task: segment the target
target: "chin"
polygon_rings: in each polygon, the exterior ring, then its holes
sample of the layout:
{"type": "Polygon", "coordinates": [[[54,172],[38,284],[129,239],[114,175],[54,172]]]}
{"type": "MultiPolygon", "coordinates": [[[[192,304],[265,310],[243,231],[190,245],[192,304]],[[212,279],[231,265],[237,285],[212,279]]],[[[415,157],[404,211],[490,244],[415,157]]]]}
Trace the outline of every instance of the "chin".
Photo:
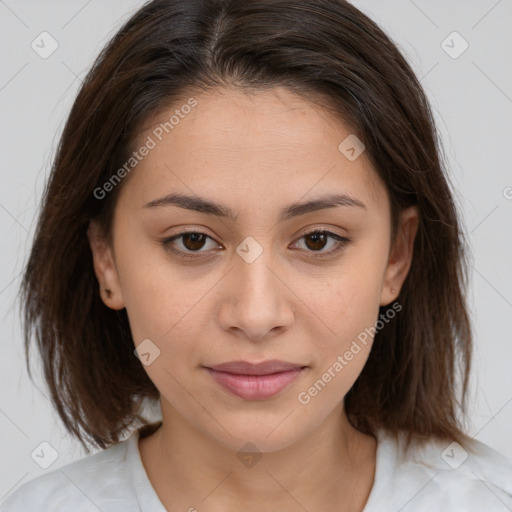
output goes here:
{"type": "Polygon", "coordinates": [[[251,430],[243,431],[230,437],[226,435],[221,438],[216,437],[212,438],[220,445],[235,452],[246,451],[253,451],[263,453],[273,453],[287,448],[300,440],[300,435],[296,438],[284,432],[279,435],[273,435],[269,436],[264,433],[258,432],[253,429],[251,430]]]}
{"type": "Polygon", "coordinates": [[[208,430],[207,434],[211,439],[224,447],[237,452],[249,443],[255,446],[260,453],[270,453],[282,450],[300,441],[308,433],[305,425],[297,424],[297,419],[293,413],[286,419],[287,414],[267,415],[263,419],[261,413],[253,415],[245,412],[245,418],[231,421],[227,421],[226,415],[222,425],[226,430],[216,425],[215,431],[208,430]]]}

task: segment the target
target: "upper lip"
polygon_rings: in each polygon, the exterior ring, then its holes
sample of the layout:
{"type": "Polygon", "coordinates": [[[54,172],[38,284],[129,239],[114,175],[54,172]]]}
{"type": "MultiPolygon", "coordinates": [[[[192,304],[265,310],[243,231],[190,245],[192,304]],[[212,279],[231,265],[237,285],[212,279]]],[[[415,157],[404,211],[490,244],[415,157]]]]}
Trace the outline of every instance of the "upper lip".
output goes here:
{"type": "Polygon", "coordinates": [[[242,375],[268,375],[281,372],[295,370],[304,368],[305,366],[288,362],[277,360],[270,360],[258,363],[252,363],[244,361],[236,361],[228,362],[217,365],[207,366],[206,368],[212,369],[216,371],[242,375]]]}

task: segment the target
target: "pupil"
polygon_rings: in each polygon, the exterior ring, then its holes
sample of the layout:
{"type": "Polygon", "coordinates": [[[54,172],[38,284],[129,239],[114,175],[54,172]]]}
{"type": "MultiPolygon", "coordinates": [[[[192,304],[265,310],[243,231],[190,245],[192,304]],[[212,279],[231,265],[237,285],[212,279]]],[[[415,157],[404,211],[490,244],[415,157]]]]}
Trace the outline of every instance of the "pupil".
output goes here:
{"type": "Polygon", "coordinates": [[[190,250],[197,250],[201,248],[204,244],[204,235],[199,233],[192,233],[183,236],[183,242],[186,248],[190,250]]]}
{"type": "Polygon", "coordinates": [[[306,237],[306,245],[307,245],[309,249],[316,250],[323,249],[321,248],[325,247],[326,241],[326,235],[321,233],[316,233],[318,234],[313,234],[306,237]],[[307,240],[313,240],[313,244],[309,244],[307,240]]]}

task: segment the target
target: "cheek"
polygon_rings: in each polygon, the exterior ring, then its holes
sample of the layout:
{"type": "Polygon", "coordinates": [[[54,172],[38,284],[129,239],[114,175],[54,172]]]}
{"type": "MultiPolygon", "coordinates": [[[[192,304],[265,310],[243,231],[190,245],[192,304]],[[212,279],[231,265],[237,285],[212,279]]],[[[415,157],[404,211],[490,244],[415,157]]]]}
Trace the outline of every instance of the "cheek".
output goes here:
{"type": "Polygon", "coordinates": [[[311,294],[312,309],[320,312],[320,319],[316,322],[319,328],[326,324],[330,329],[324,329],[325,336],[310,336],[315,345],[315,364],[306,383],[297,396],[298,403],[310,413],[322,418],[328,410],[341,402],[358,377],[367,361],[372,346],[375,326],[379,311],[378,274],[349,272],[341,278],[331,281],[325,293],[317,296],[311,294]]]}
{"type": "MultiPolygon", "coordinates": [[[[158,243],[146,241],[142,243],[133,236],[118,240],[118,252],[119,256],[117,264],[122,292],[135,343],[148,337],[163,342],[179,333],[183,324],[189,323],[193,315],[206,316],[202,303],[206,292],[215,285],[215,276],[190,267],[185,270],[174,265],[165,251],[158,243]]],[[[201,318],[194,318],[194,325],[200,324],[201,318]]],[[[190,332],[189,337],[194,335],[190,332]]]]}
{"type": "Polygon", "coordinates": [[[303,394],[298,397],[299,402],[311,409],[320,409],[339,403],[352,386],[362,370],[368,358],[372,345],[380,308],[380,295],[387,258],[386,238],[376,236],[361,243],[351,252],[335,272],[329,278],[323,292],[313,292],[308,295],[308,303],[314,311],[318,311],[321,322],[317,321],[317,325],[324,324],[329,327],[324,337],[311,336],[316,346],[316,368],[308,381],[309,387],[302,390],[303,394]]]}
{"type": "Polygon", "coordinates": [[[212,287],[192,287],[174,278],[172,290],[165,287],[161,281],[153,286],[146,282],[143,289],[138,289],[135,294],[131,295],[126,307],[131,331],[136,345],[145,339],[150,339],[159,347],[162,356],[161,360],[166,362],[166,366],[173,368],[183,367],[185,361],[192,363],[208,355],[206,350],[201,351],[202,342],[208,334],[208,327],[211,323],[211,315],[208,311],[208,301],[204,291],[212,287]]]}
{"type": "Polygon", "coordinates": [[[377,320],[379,310],[381,290],[386,260],[381,247],[380,251],[369,244],[368,250],[355,251],[335,270],[331,274],[326,276],[324,286],[310,289],[307,294],[307,302],[311,307],[313,311],[318,312],[319,319],[331,330],[331,338],[336,337],[337,341],[336,345],[340,348],[367,328],[374,325],[377,320]]]}

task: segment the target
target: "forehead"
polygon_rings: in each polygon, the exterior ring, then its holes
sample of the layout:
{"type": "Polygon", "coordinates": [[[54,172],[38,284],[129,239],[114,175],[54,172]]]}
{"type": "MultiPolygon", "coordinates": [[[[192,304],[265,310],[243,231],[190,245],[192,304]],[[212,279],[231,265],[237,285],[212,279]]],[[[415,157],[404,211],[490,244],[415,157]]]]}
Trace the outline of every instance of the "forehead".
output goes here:
{"type": "Polygon", "coordinates": [[[340,147],[345,148],[344,140],[352,141],[355,135],[347,125],[319,106],[283,88],[277,88],[249,93],[236,89],[217,89],[187,97],[147,120],[138,134],[134,148],[138,148],[150,139],[153,147],[137,166],[136,171],[130,176],[131,192],[146,199],[158,192],[172,192],[172,188],[199,194],[205,190],[217,195],[231,194],[235,209],[237,199],[242,203],[260,198],[295,201],[309,194],[332,192],[334,186],[338,191],[357,196],[365,202],[377,203],[386,201],[384,186],[364,153],[354,160],[347,157],[340,147]],[[190,97],[196,102],[193,108],[183,107],[190,104],[190,97]]]}

